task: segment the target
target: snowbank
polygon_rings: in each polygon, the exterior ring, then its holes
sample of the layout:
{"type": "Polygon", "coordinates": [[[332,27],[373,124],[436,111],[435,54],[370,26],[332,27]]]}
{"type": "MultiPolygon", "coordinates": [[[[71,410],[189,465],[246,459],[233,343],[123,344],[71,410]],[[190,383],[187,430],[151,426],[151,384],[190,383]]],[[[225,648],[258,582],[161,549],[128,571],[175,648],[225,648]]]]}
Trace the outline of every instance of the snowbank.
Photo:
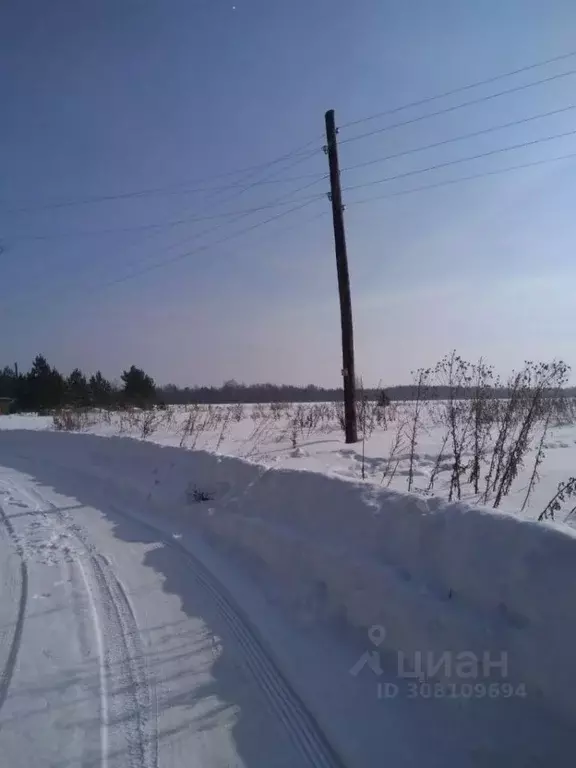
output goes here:
{"type": "MultiPolygon", "coordinates": [[[[467,653],[494,661],[506,659],[505,666],[492,669],[494,680],[525,684],[529,697],[540,697],[546,706],[571,719],[576,718],[574,653],[576,589],[576,536],[570,528],[529,522],[507,514],[408,495],[306,471],[270,469],[242,460],[160,446],[128,439],[39,432],[14,431],[0,435],[0,459],[5,465],[24,468],[39,477],[41,464],[60,468],[72,466],[90,480],[106,481],[131,506],[147,504],[161,514],[189,518],[221,546],[244,554],[258,579],[273,580],[290,600],[325,620],[336,620],[365,631],[377,624],[386,630],[384,647],[392,660],[400,650],[409,661],[417,651],[434,655],[467,653]]],[[[480,669],[466,683],[488,682],[480,669]]],[[[439,668],[439,679],[461,683],[439,668]]]]}

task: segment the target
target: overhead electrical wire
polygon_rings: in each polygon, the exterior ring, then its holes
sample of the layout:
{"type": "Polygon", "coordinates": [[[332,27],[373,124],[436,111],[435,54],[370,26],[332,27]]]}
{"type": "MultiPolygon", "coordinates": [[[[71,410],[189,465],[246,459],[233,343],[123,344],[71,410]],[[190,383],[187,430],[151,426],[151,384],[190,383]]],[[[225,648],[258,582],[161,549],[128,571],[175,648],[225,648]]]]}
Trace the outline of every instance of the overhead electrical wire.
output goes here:
{"type": "MultiPolygon", "coordinates": [[[[201,231],[182,239],[163,248],[161,252],[166,252],[195,241],[213,232],[220,230],[223,226],[235,223],[251,215],[251,213],[242,212],[234,216],[231,221],[223,223],[217,223],[201,231]]],[[[317,183],[317,179],[298,188],[273,199],[271,202],[273,204],[282,202],[293,203],[292,197],[299,194],[317,183]]],[[[252,188],[252,184],[248,184],[242,189],[233,195],[235,198],[252,188]]],[[[296,158],[288,167],[281,170],[280,172],[290,169],[299,163],[303,162],[302,158],[296,158]]],[[[290,155],[284,158],[289,159],[290,155]]],[[[319,195],[319,199],[324,195],[319,195]]]]}
{"type": "Polygon", "coordinates": [[[517,86],[491,94],[480,97],[435,111],[381,127],[368,132],[339,140],[340,145],[351,143],[360,140],[401,127],[402,127],[435,117],[453,112],[463,108],[491,100],[506,95],[518,92],[576,74],[576,68],[568,71],[550,76],[540,80],[517,86]]]}
{"type": "Polygon", "coordinates": [[[97,291],[134,279],[148,273],[190,257],[191,256],[225,243],[235,238],[266,225],[278,219],[302,209],[312,204],[313,201],[307,201],[285,211],[278,213],[271,217],[263,221],[251,225],[239,231],[230,234],[214,242],[198,246],[191,250],[176,255],[170,258],[150,264],[130,274],[122,276],[96,287],[97,291]]]}
{"type": "Polygon", "coordinates": [[[557,115],[576,109],[576,104],[553,110],[537,114],[509,122],[463,134],[443,140],[419,146],[355,164],[341,168],[341,172],[345,172],[369,166],[408,155],[476,137],[530,122],[535,120],[557,115]]]}
{"type": "MultiPolygon", "coordinates": [[[[325,193],[319,193],[299,200],[293,200],[264,204],[260,206],[233,211],[206,215],[185,217],[165,222],[150,223],[125,227],[54,233],[49,233],[34,235],[8,235],[4,237],[4,241],[42,241],[55,239],[96,236],[151,230],[165,230],[192,223],[254,214],[265,210],[277,208],[296,202],[310,202],[325,197],[325,193]]],[[[308,187],[327,178],[326,173],[309,184],[308,187]]]]}
{"type": "MultiPolygon", "coordinates": [[[[95,287],[96,292],[123,283],[205,251],[248,233],[290,214],[309,206],[316,201],[307,201],[285,211],[280,212],[269,218],[232,233],[214,242],[202,245],[173,257],[159,261],[95,287]]],[[[454,179],[446,180],[406,190],[402,190],[359,200],[348,203],[346,207],[351,207],[389,198],[411,194],[427,190],[466,182],[472,180],[501,174],[560,161],[576,158],[576,152],[563,155],[529,162],[490,171],[486,171],[454,179]]],[[[327,215],[327,212],[319,212],[311,220],[327,215]]]]}
{"type": "Polygon", "coordinates": [[[494,170],[482,172],[454,179],[445,180],[422,186],[405,190],[400,190],[354,201],[347,203],[346,208],[390,198],[398,197],[415,193],[452,185],[468,181],[502,174],[514,171],[561,161],[571,159],[576,159],[576,152],[549,158],[542,159],[494,170]]]}
{"type": "MultiPolygon", "coordinates": [[[[47,239],[154,229],[162,230],[199,221],[233,217],[232,222],[221,222],[201,232],[167,246],[163,251],[168,251],[200,238],[255,213],[296,203],[291,207],[212,242],[203,244],[182,253],[144,265],[139,259],[131,273],[122,275],[94,288],[98,291],[125,282],[220,245],[314,204],[325,195],[321,194],[295,200],[286,200],[328,177],[320,173],[274,180],[275,176],[316,155],[321,148],[308,149],[315,139],[303,146],[269,162],[212,176],[204,182],[243,175],[258,176],[270,167],[275,169],[267,178],[250,181],[243,179],[230,184],[192,189],[182,188],[178,185],[137,190],[112,195],[86,196],[82,198],[48,203],[3,212],[49,209],[112,200],[143,197],[158,194],[179,195],[204,192],[212,196],[231,190],[234,198],[257,186],[273,183],[291,182],[303,179],[312,179],[307,185],[263,205],[234,212],[187,217],[163,224],[147,224],[119,229],[31,236],[15,239],[47,239]],[[276,168],[289,160],[295,161],[287,167],[276,168]]],[[[339,144],[347,144],[404,126],[548,83],[576,74],[576,68],[463,102],[341,140],[339,144]]],[[[575,56],[576,50],[561,55],[431,96],[341,125],[344,129],[418,106],[575,56]]],[[[576,158],[576,152],[568,154],[446,180],[405,190],[398,190],[347,203],[348,207],[418,192],[559,161],[576,158]]],[[[360,184],[344,187],[344,191],[351,191],[526,147],[576,134],[574,130],[445,162],[360,184]]],[[[342,168],[344,172],[485,134],[574,109],[576,105],[569,106],[483,129],[342,168]]],[[[327,215],[325,211],[315,215],[314,219],[327,215]]]]}
{"type": "MultiPolygon", "coordinates": [[[[95,294],[112,286],[123,283],[159,268],[181,260],[200,252],[202,252],[266,225],[278,219],[308,207],[312,203],[309,202],[296,206],[288,211],[284,211],[265,220],[254,224],[244,229],[231,234],[213,243],[203,245],[165,261],[156,263],[143,268],[131,274],[125,275],[105,283],[94,286],[92,290],[83,289],[82,294],[82,298],[88,295],[95,294]]],[[[295,222],[286,227],[280,228],[280,232],[288,231],[297,226],[302,227],[323,217],[328,215],[328,211],[321,211],[302,221],[295,222]]],[[[77,298],[78,294],[75,290],[73,296],[77,298]]]]}
{"type": "MultiPolygon", "coordinates": [[[[201,221],[216,220],[231,217],[233,222],[250,215],[269,208],[282,206],[296,201],[289,199],[294,195],[304,191],[320,181],[326,179],[328,174],[320,174],[307,184],[273,199],[270,203],[252,208],[216,214],[198,216],[194,215],[162,223],[150,223],[126,227],[110,228],[72,232],[39,234],[33,235],[12,235],[4,236],[4,240],[10,240],[14,242],[27,241],[40,241],[67,238],[99,236],[151,230],[162,231],[184,225],[191,224],[201,221]]],[[[272,181],[277,174],[290,170],[306,160],[308,156],[302,156],[300,148],[286,154],[277,160],[277,164],[292,160],[287,166],[274,171],[265,177],[264,181],[272,181]]],[[[220,203],[227,202],[238,197],[254,188],[262,179],[245,183],[240,187],[235,189],[234,193],[220,203]]],[[[175,245],[167,248],[175,247],[213,231],[214,226],[204,231],[178,241],[175,245]]],[[[314,200],[317,196],[312,196],[306,199],[314,200]]],[[[318,198],[323,197],[319,193],[318,198]]]]}
{"type": "Polygon", "coordinates": [[[543,143],[575,135],[576,129],[569,131],[532,140],[494,149],[489,151],[432,165],[421,169],[417,169],[355,185],[344,187],[342,191],[350,191],[380,184],[428,172],[478,159],[543,143]]]}
{"type": "MultiPolygon", "coordinates": [[[[194,241],[252,215],[252,213],[241,212],[230,221],[224,222],[218,222],[206,228],[201,231],[180,239],[162,248],[159,253],[165,253],[194,241]]],[[[301,151],[301,146],[283,155],[277,160],[277,164],[282,164],[284,166],[268,174],[266,178],[273,178],[275,174],[282,173],[291,169],[306,160],[301,151]],[[292,160],[288,165],[284,165],[288,160],[292,160]]],[[[288,199],[299,194],[315,184],[317,179],[298,188],[273,199],[271,203],[278,203],[286,199],[289,204],[295,201],[288,199]]],[[[236,198],[253,188],[254,182],[252,180],[221,202],[229,202],[232,198],[236,198]]],[[[127,268],[135,267],[159,254],[156,253],[126,265],[127,268]]],[[[270,222],[292,211],[282,211],[278,216],[271,217],[270,222]]],[[[158,231],[148,235],[149,238],[158,236],[158,231]]],[[[251,176],[258,175],[258,172],[251,172],[251,176]]],[[[315,198],[303,204],[313,203],[315,198]]]]}
{"type": "MultiPolygon", "coordinates": [[[[308,146],[324,138],[320,137],[313,139],[296,151],[272,160],[232,171],[224,172],[190,182],[185,182],[158,187],[147,188],[112,194],[87,196],[83,198],[43,203],[29,202],[29,206],[3,211],[9,213],[81,205],[95,202],[161,194],[172,195],[216,191],[242,186],[242,182],[226,185],[220,187],[202,186],[187,189],[186,184],[191,183],[201,185],[209,184],[214,180],[232,177],[265,169],[273,166],[289,156],[293,157],[299,154],[303,157],[315,155],[320,149],[307,151],[308,146]]],[[[367,122],[469,90],[576,56],[575,50],[476,81],[386,110],[355,120],[344,123],[339,127],[343,129],[367,122]]],[[[574,70],[556,75],[526,85],[518,86],[520,90],[572,74],[574,70]]],[[[311,175],[270,181],[264,180],[257,184],[280,183],[311,178],[311,175]]],[[[443,113],[443,111],[417,118],[422,119],[443,113]]],[[[462,108],[477,101],[454,106],[454,108],[462,108]]],[[[363,135],[343,140],[351,141],[366,137],[363,135]]],[[[514,88],[500,93],[508,93],[518,89],[514,88]]],[[[481,99],[497,97],[498,93],[481,99]]],[[[394,126],[386,126],[383,130],[390,130],[394,126]]],[[[0,200],[0,204],[6,204],[6,200],[0,200]]]]}
{"type": "MultiPolygon", "coordinates": [[[[170,264],[178,262],[190,256],[225,243],[302,209],[324,196],[320,196],[310,199],[284,211],[278,213],[262,221],[254,223],[238,231],[229,234],[214,242],[201,245],[191,250],[160,261],[144,266],[129,274],[115,279],[99,286],[96,290],[103,290],[114,285],[125,282],[170,264]]],[[[163,251],[168,251],[223,228],[224,224],[218,224],[198,234],[170,246],[163,251]]],[[[285,200],[291,196],[300,194],[318,181],[315,180],[277,198],[272,203],[278,203],[285,200]]],[[[291,159],[293,160],[288,169],[293,167],[303,161],[296,151],[285,156],[284,160],[291,159]]],[[[232,223],[244,219],[247,215],[244,211],[234,219],[232,223]]],[[[245,189],[237,194],[241,194],[252,186],[248,185],[245,189]]],[[[288,170],[284,167],[283,171],[288,170]]]]}
{"type": "MultiPolygon", "coordinates": [[[[225,191],[244,187],[245,180],[239,180],[234,183],[218,186],[201,186],[190,188],[185,184],[133,190],[125,192],[102,195],[92,195],[64,200],[43,202],[28,201],[21,206],[3,209],[0,213],[14,213],[38,211],[78,206],[102,202],[162,195],[181,195],[206,192],[207,193],[225,191]]],[[[303,161],[321,152],[321,147],[305,151],[304,148],[319,140],[315,138],[298,151],[285,154],[273,161],[248,168],[245,172],[237,171],[212,176],[206,179],[187,183],[206,184],[218,178],[245,173],[253,174],[274,166],[288,159],[296,157],[303,161]]],[[[321,174],[307,174],[302,176],[274,180],[266,179],[254,182],[254,186],[276,183],[287,183],[317,176],[321,174]]],[[[0,200],[0,205],[8,204],[7,200],[0,200]]]]}
{"type": "MultiPolygon", "coordinates": [[[[244,187],[245,182],[237,183],[219,186],[188,188],[174,190],[160,189],[134,192],[88,198],[81,200],[71,200],[55,203],[43,204],[35,206],[7,209],[0,212],[9,214],[74,207],[102,202],[129,199],[144,199],[148,197],[171,196],[181,196],[204,193],[223,192],[244,187]]],[[[314,178],[320,178],[324,175],[320,172],[316,172],[293,177],[288,177],[277,179],[262,180],[254,182],[253,186],[259,186],[283,184],[314,178]]],[[[319,148],[309,155],[305,155],[304,159],[320,152],[319,148]]]]}
{"type": "Polygon", "coordinates": [[[419,106],[478,87],[490,84],[509,77],[513,76],[576,56],[576,50],[552,57],[548,59],[529,64],[519,68],[476,81],[430,96],[425,97],[420,99],[355,120],[342,124],[340,128],[346,128],[367,122],[397,113],[401,111],[419,106]]]}

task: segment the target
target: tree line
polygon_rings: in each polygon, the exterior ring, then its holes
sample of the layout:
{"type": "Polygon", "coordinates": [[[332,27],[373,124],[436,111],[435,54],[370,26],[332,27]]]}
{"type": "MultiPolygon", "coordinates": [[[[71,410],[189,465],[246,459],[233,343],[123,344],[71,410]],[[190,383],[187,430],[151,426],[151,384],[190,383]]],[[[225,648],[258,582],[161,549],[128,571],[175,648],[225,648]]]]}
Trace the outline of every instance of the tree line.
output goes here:
{"type": "MultiPolygon", "coordinates": [[[[325,388],[312,384],[302,386],[261,383],[248,385],[231,379],[219,387],[211,386],[179,387],[173,384],[159,387],[145,371],[133,365],[122,373],[120,382],[114,382],[104,377],[100,371],[88,376],[77,367],[66,377],[47,362],[44,356],[38,354],[27,373],[19,373],[16,367],[0,369],[0,397],[12,401],[11,410],[29,412],[48,411],[68,406],[112,408],[132,406],[145,408],[163,404],[217,404],[283,402],[338,402],[343,400],[343,391],[339,388],[325,388]]],[[[419,397],[417,384],[358,390],[358,398],[381,402],[414,400],[419,397]]],[[[463,386],[451,392],[450,387],[436,386],[429,391],[429,398],[443,400],[450,396],[465,399],[473,396],[475,388],[463,386]]],[[[508,397],[508,390],[503,387],[493,387],[491,397],[508,397]]],[[[576,396],[576,389],[563,389],[563,395],[576,396]]]]}
{"type": "Polygon", "coordinates": [[[34,360],[29,371],[21,374],[16,368],[6,367],[0,371],[0,397],[11,400],[11,410],[17,412],[45,412],[64,407],[99,407],[106,408],[124,406],[149,407],[157,402],[156,386],[152,378],[141,369],[133,365],[121,374],[121,384],[114,383],[105,378],[100,371],[88,377],[78,368],[74,369],[69,376],[65,376],[47,362],[44,356],[38,355],[34,360]]]}
{"type": "MultiPolygon", "coordinates": [[[[343,400],[343,391],[337,388],[325,388],[310,384],[305,386],[279,385],[269,383],[245,384],[231,379],[219,387],[211,386],[178,387],[175,383],[156,387],[154,380],[140,368],[133,365],[122,373],[120,383],[109,380],[99,371],[89,376],[76,367],[67,377],[50,365],[44,356],[38,355],[34,360],[29,371],[22,373],[8,366],[0,370],[0,398],[12,400],[11,410],[17,412],[43,412],[65,407],[90,407],[113,408],[127,406],[147,407],[164,404],[213,404],[279,402],[335,402],[343,400]]],[[[363,396],[376,399],[382,399],[382,390],[366,390],[363,396]]]]}

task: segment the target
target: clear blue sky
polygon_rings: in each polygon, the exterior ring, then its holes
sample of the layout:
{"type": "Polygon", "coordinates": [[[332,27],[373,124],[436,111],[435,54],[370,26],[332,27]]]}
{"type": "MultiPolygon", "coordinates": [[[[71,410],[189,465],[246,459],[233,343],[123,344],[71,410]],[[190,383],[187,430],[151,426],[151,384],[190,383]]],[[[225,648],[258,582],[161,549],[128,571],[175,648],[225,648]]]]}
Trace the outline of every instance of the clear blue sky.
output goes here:
{"type": "MultiPolygon", "coordinates": [[[[226,380],[340,383],[339,318],[329,202],[319,198],[303,209],[204,250],[198,250],[288,208],[272,208],[241,218],[209,219],[157,230],[129,228],[260,207],[292,192],[295,201],[328,191],[325,179],[298,193],[306,179],[257,186],[240,195],[238,189],[182,194],[181,189],[255,181],[275,172],[280,179],[326,172],[326,159],[321,152],[246,175],[214,179],[217,175],[271,161],[306,144],[321,149],[325,109],[335,108],[339,125],[576,49],[576,5],[570,0],[437,0],[289,0],[5,0],[0,7],[0,234],[0,364],[27,366],[38,351],[67,373],[76,365],[115,377],[131,362],[144,367],[161,383],[219,383],[226,380]],[[49,204],[172,185],[178,194],[123,198],[91,204],[41,208],[49,204]],[[144,267],[191,251],[189,256],[130,280],[107,285],[144,267]],[[71,237],[72,233],[120,228],[130,230],[71,237]]],[[[471,360],[482,356],[504,371],[528,359],[562,357],[576,366],[575,247],[576,159],[551,163],[355,206],[356,200],[576,152],[576,135],[345,193],[358,371],[367,384],[405,382],[413,368],[429,365],[453,348],[471,360]]],[[[344,139],[396,122],[576,68],[576,56],[416,108],[340,130],[342,167],[576,104],[576,74],[347,144],[344,139]]],[[[343,173],[344,188],[576,129],[575,110],[343,173]]]]}

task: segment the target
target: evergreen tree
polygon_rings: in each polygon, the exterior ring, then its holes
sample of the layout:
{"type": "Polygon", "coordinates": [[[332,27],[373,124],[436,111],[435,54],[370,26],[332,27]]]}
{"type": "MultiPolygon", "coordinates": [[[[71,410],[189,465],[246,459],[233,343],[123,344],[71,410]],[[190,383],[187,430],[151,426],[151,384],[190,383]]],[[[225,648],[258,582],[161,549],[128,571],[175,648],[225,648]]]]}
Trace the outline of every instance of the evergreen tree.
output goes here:
{"type": "Polygon", "coordinates": [[[50,367],[44,356],[38,355],[35,359],[29,373],[23,378],[21,390],[18,399],[18,406],[21,410],[36,411],[41,412],[62,406],[65,402],[66,388],[66,382],[60,373],[54,368],[50,367]]]}
{"type": "Polygon", "coordinates": [[[80,369],[75,368],[67,379],[67,401],[72,405],[76,407],[87,407],[90,403],[90,390],[85,376],[80,369]]]}
{"type": "Polygon", "coordinates": [[[2,370],[0,372],[0,398],[17,398],[18,380],[15,370],[7,366],[2,370]]]}
{"type": "Polygon", "coordinates": [[[123,399],[128,403],[142,408],[151,407],[156,398],[156,390],[154,380],[142,370],[132,365],[129,370],[123,372],[121,378],[124,384],[123,393],[123,399]]]}
{"type": "Polygon", "coordinates": [[[92,404],[101,407],[109,407],[112,403],[114,399],[114,392],[112,384],[104,377],[100,371],[97,371],[95,375],[91,376],[89,382],[89,390],[92,404]]]}

